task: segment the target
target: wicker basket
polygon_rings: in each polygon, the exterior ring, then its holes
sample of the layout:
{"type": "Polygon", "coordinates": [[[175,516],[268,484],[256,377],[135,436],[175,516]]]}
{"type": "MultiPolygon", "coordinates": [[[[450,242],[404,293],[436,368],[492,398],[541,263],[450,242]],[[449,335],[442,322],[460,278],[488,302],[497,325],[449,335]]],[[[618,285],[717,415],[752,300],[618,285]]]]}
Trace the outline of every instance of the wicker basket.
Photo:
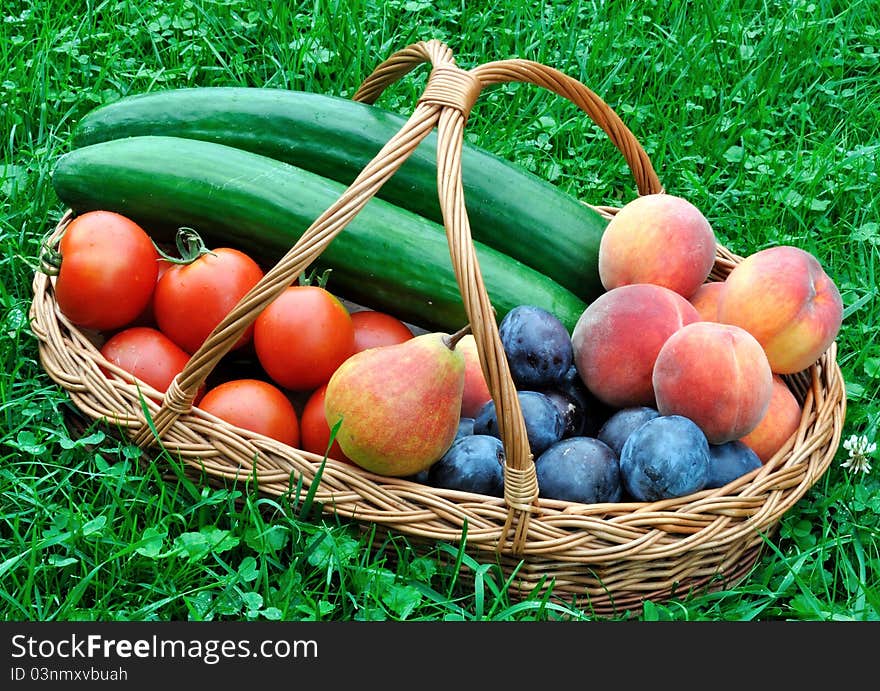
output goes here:
{"type": "MultiPolygon", "coordinates": [[[[732,586],[749,572],[779,520],[826,471],[838,447],[845,413],[845,390],[834,343],[808,370],[784,378],[804,407],[799,429],[767,464],[725,486],[666,501],[588,505],[540,498],[522,415],[499,337],[493,310],[477,264],[463,201],[460,163],[466,119],[483,86],[516,81],[538,85],[569,99],[599,124],[627,160],[640,195],[663,191],[646,153],[613,111],[584,85],[550,67],[520,59],[487,63],[466,71],[456,66],[450,49],[438,41],[416,43],[392,55],[365,80],[354,99],[372,104],[385,87],[425,61],[433,66],[427,85],[407,123],[337,200],[211,334],[164,396],[108,363],[100,355],[92,335],[77,329],[60,313],[53,292],[54,279],[37,272],[31,314],[43,366],[85,416],[118,428],[141,447],[160,445],[215,483],[257,479],[261,493],[284,496],[297,481],[307,490],[317,481],[314,498],[327,511],[384,532],[406,535],[414,544],[459,543],[480,562],[497,562],[507,578],[512,600],[552,587],[551,597],[599,615],[623,615],[640,610],[644,599],[660,600],[732,586]],[[234,427],[190,405],[196,391],[260,311],[298,277],[369,200],[429,132],[438,129],[438,188],[453,265],[492,397],[496,401],[506,457],[504,498],[497,498],[433,488],[402,479],[374,475],[341,461],[323,458],[234,427]],[[149,417],[145,416],[139,391],[145,391],[149,417]]],[[[719,245],[712,279],[722,281],[740,259],[719,245]]],[[[55,230],[51,241],[58,241],[71,217],[68,213],[55,230]]],[[[616,208],[596,206],[609,218],[616,208]]]]}

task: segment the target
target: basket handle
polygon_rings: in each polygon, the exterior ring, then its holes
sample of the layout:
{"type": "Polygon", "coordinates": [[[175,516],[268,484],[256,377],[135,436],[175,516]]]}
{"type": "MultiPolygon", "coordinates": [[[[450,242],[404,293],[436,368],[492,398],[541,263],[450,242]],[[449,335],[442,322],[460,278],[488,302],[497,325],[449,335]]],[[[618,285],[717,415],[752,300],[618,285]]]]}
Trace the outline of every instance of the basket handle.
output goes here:
{"type": "Polygon", "coordinates": [[[663,192],[648,156],[627,127],[601,99],[575,79],[539,63],[516,59],[488,63],[467,71],[456,66],[451,50],[439,40],[415,43],[393,54],[372,72],[357,91],[353,99],[372,104],[386,87],[425,61],[433,64],[428,82],[409,119],[334,203],[306,231],[278,263],[250,290],[218,325],[170,385],[153,420],[152,428],[145,424],[133,437],[142,446],[165,434],[179,415],[187,413],[201,384],[259,313],[297,278],[358,213],[436,125],[438,133],[438,192],[453,268],[476,342],[481,366],[497,410],[500,434],[506,455],[504,497],[508,511],[498,548],[510,534],[513,553],[522,552],[538,495],[537,480],[521,408],[498,332],[495,313],[484,285],[474,247],[464,200],[461,170],[464,125],[482,89],[488,85],[514,81],[535,83],[569,99],[598,123],[627,160],[640,194],[663,192]]]}
{"type": "MultiPolygon", "coordinates": [[[[485,379],[496,406],[499,429],[506,456],[504,496],[508,511],[502,537],[511,534],[511,550],[521,554],[538,494],[537,480],[518,397],[499,336],[494,312],[482,280],[471,236],[461,177],[461,160],[464,127],[471,109],[483,87],[508,82],[524,82],[543,87],[570,100],[600,126],[624,157],[633,175],[640,195],[664,192],[650,159],[640,143],[612,109],[592,91],[580,82],[556,69],[529,60],[515,59],[485,63],[466,72],[455,66],[450,57],[449,62],[435,63],[420,103],[428,101],[444,106],[438,124],[438,187],[441,208],[455,271],[465,308],[470,321],[485,379]]],[[[355,93],[354,100],[373,104],[386,87],[421,63],[427,47],[438,42],[410,46],[394,54],[376,68],[355,93]]]]}
{"type": "MultiPolygon", "coordinates": [[[[594,92],[579,81],[547,65],[524,59],[510,59],[485,63],[472,68],[468,73],[476,82],[477,92],[472,96],[468,93],[466,101],[472,104],[479,92],[486,86],[513,82],[530,83],[544,88],[569,100],[588,115],[606,134],[611,142],[622,154],[633,176],[639,195],[662,193],[664,189],[645,150],[633,134],[616,113],[594,92]]],[[[382,63],[367,77],[354,95],[353,100],[371,104],[375,102],[386,87],[416,67],[421,62],[425,43],[410,46],[397,52],[382,63]]],[[[467,84],[450,80],[450,84],[456,86],[463,85],[470,89],[473,82],[467,84]]]]}

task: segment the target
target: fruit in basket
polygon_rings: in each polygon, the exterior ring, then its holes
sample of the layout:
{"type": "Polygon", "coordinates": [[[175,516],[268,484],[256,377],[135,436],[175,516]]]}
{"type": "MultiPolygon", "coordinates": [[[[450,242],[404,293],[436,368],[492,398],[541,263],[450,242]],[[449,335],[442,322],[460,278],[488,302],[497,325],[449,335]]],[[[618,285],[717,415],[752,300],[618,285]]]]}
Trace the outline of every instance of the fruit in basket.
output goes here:
{"type": "MultiPolygon", "coordinates": [[[[525,426],[528,441],[532,455],[536,457],[554,443],[562,439],[564,432],[564,419],[558,408],[547,395],[537,391],[519,390],[517,394],[525,426]]],[[[495,401],[489,400],[474,420],[474,434],[486,434],[501,437],[495,401]]]]}
{"type": "Polygon", "coordinates": [[[498,497],[503,496],[504,479],[503,470],[505,455],[501,440],[494,436],[469,434],[457,439],[436,463],[432,464],[428,470],[426,481],[429,485],[440,488],[471,492],[498,497]]]}
{"type": "Polygon", "coordinates": [[[279,386],[296,391],[309,391],[327,383],[334,372],[354,351],[354,326],[349,312],[337,297],[320,285],[292,285],[283,290],[255,319],[253,343],[258,361],[271,379],[279,386]]]}
{"type": "Polygon", "coordinates": [[[109,338],[101,347],[100,351],[104,358],[160,392],[166,392],[174,377],[182,371],[191,357],[161,332],[151,327],[129,327],[118,332],[109,338]]]}
{"type": "Polygon", "coordinates": [[[413,333],[405,323],[390,314],[375,310],[365,309],[352,312],[351,317],[354,333],[354,343],[353,352],[359,352],[368,348],[400,343],[413,337],[413,333]]]}
{"type": "Polygon", "coordinates": [[[129,325],[145,310],[153,294],[157,281],[159,255],[146,231],[132,220],[120,214],[105,210],[93,210],[75,217],[68,223],[60,240],[55,261],[60,261],[55,287],[55,295],[60,311],[74,324],[83,328],[99,330],[112,330],[129,325]]]}
{"type": "Polygon", "coordinates": [[[474,427],[475,419],[470,417],[461,417],[458,426],[455,438],[457,440],[462,437],[472,435],[474,432],[474,427]]]}
{"type": "Polygon", "coordinates": [[[665,287],[653,284],[642,283],[621,286],[608,291],[588,306],[581,315],[572,333],[574,362],[585,385],[600,401],[614,408],[655,404],[652,376],[655,358],[668,337],[685,325],[698,320],[699,316],[695,308],[681,295],[665,287]]]}
{"type": "Polygon", "coordinates": [[[709,444],[703,431],[689,418],[678,415],[661,415],[642,424],[628,437],[622,448],[620,456],[620,471],[623,486],[630,496],[639,501],[656,501],[684,496],[704,488],[709,476],[709,444]]]}
{"type": "Polygon", "coordinates": [[[798,429],[801,421],[802,410],[799,402],[780,375],[773,375],[772,392],[767,412],[755,428],[750,432],[740,439],[756,453],[763,463],[768,462],[773,456],[798,429]]]}
{"type": "Polygon", "coordinates": [[[332,431],[327,423],[324,408],[324,399],[326,391],[326,383],[313,391],[304,404],[300,418],[301,438],[301,448],[322,457],[326,454],[335,460],[351,462],[342,451],[336,438],[330,445],[332,431]]]}
{"type": "Polygon", "coordinates": [[[535,471],[541,497],[589,504],[620,501],[622,494],[622,488],[618,455],[602,441],[591,437],[580,436],[560,440],[549,447],[535,459],[535,471]]]}
{"type": "Polygon", "coordinates": [[[586,387],[573,363],[563,377],[550,388],[540,389],[541,393],[552,394],[551,398],[558,404],[565,402],[565,409],[562,416],[566,419],[566,436],[595,436],[602,425],[615,410],[598,400],[592,392],[586,387]],[[572,404],[576,410],[571,410],[572,404]]]}
{"type": "Polygon", "coordinates": [[[221,383],[207,391],[198,404],[199,408],[233,425],[271,438],[290,446],[298,446],[300,438],[299,421],[294,407],[289,398],[278,388],[263,380],[246,378],[232,380],[221,383]]]}
{"type": "Polygon", "coordinates": [[[695,308],[703,321],[718,321],[718,303],[725,286],[724,281],[712,281],[702,284],[689,299],[691,303],[695,308]]]}
{"type": "MultiPolygon", "coordinates": [[[[146,306],[141,312],[128,326],[145,326],[157,328],[154,309],[154,302],[155,288],[146,306]]],[[[161,257],[158,262],[157,282],[173,264],[165,259],[161,257]]]]}
{"type": "Polygon", "coordinates": [[[606,444],[619,456],[626,440],[633,431],[649,420],[658,417],[659,413],[654,407],[646,406],[633,406],[618,410],[604,423],[598,432],[597,438],[606,444]]]}
{"type": "Polygon", "coordinates": [[[602,236],[598,258],[599,273],[603,286],[608,290],[624,285],[640,283],[650,283],[665,286],[688,299],[705,282],[714,264],[716,251],[716,238],[708,221],[699,209],[683,198],[664,193],[640,196],[624,205],[610,221],[602,236]]]}
{"type": "Polygon", "coordinates": [[[719,303],[719,320],[746,329],[755,337],[765,350],[774,374],[798,373],[813,364],[828,348],[837,336],[842,323],[843,305],[838,288],[813,255],[798,247],[780,245],[761,250],[746,257],[733,268],[725,280],[726,287],[719,303]]]}
{"type": "Polygon", "coordinates": [[[543,308],[532,305],[517,305],[502,318],[498,328],[498,334],[506,355],[512,379],[518,389],[533,389],[551,386],[563,377],[571,365],[573,359],[571,337],[567,329],[557,317],[543,308]]]}
{"type": "Polygon", "coordinates": [[[586,425],[587,403],[585,399],[577,396],[570,390],[552,389],[545,389],[540,391],[552,401],[559,411],[563,419],[563,431],[562,438],[582,436],[586,425]]]}
{"type": "Polygon", "coordinates": [[[563,437],[588,436],[594,437],[611,412],[606,406],[596,399],[585,386],[577,373],[577,369],[572,366],[563,378],[552,387],[540,389],[539,392],[548,396],[556,405],[563,417],[564,425],[563,437]]]}
{"type": "MultiPolygon", "coordinates": [[[[242,249],[266,265],[274,265],[346,191],[343,184],[269,158],[216,143],[173,137],[128,137],[72,150],[58,159],[52,172],[52,184],[60,200],[79,213],[94,208],[111,208],[149,226],[155,238],[184,225],[200,229],[209,245],[228,244],[242,249]]],[[[451,263],[449,245],[443,226],[375,197],[352,219],[315,260],[315,270],[332,269],[333,290],[353,302],[383,310],[426,329],[453,330],[468,320],[451,263]]],[[[494,248],[476,241],[474,245],[486,289],[500,318],[516,304],[526,303],[544,306],[571,329],[586,303],[559,283],[494,248]]],[[[589,261],[576,254],[576,260],[589,270],[589,261]]],[[[516,242],[533,243],[532,233],[516,242]]]]}
{"type": "Polygon", "coordinates": [[[761,467],[761,461],[753,450],[738,439],[720,444],[709,444],[709,472],[705,488],[719,488],[755,469],[761,467]]]}
{"type": "Polygon", "coordinates": [[[456,349],[463,355],[465,362],[465,378],[462,398],[461,415],[465,417],[473,418],[491,398],[491,394],[484,376],[477,349],[475,338],[472,334],[467,334],[456,344],[456,349]]]}
{"type": "Polygon", "coordinates": [[[727,324],[700,321],[685,326],[670,336],[657,355],[652,376],[658,411],[661,415],[681,415],[690,418],[701,428],[710,443],[718,444],[737,439],[751,432],[767,412],[772,392],[772,375],[766,355],[758,342],[750,333],[739,327],[727,324]]]}
{"type": "MultiPolygon", "coordinates": [[[[244,252],[231,247],[219,247],[209,250],[203,246],[190,255],[181,258],[182,263],[176,263],[167,268],[156,284],[153,305],[156,322],[160,330],[190,355],[196,351],[245,294],[261,280],[263,271],[254,259],[244,252]]],[[[232,349],[240,348],[250,342],[253,334],[253,325],[249,325],[232,349]]]]}
{"type": "MultiPolygon", "coordinates": [[[[80,148],[109,140],[151,135],[166,135],[217,142],[289,163],[340,183],[349,184],[405,123],[407,118],[382,108],[335,96],[286,89],[242,87],[202,87],[165,90],[123,98],[93,110],[80,120],[74,134],[74,146],[80,148]]],[[[596,297],[602,290],[597,268],[598,247],[608,221],[598,212],[570,194],[513,163],[465,141],[461,155],[462,180],[472,235],[478,242],[491,247],[549,277],[587,301],[596,297]]],[[[377,197],[439,224],[443,223],[437,193],[437,133],[431,132],[377,192],[377,197]]]]}
{"type": "Polygon", "coordinates": [[[438,460],[452,444],[458,430],[465,370],[464,357],[454,349],[461,332],[451,335],[439,332],[430,332],[415,337],[400,344],[369,349],[350,356],[336,369],[328,383],[324,401],[326,421],[331,428],[339,422],[337,439],[346,456],[364,469],[381,475],[403,477],[417,474],[438,460]]]}

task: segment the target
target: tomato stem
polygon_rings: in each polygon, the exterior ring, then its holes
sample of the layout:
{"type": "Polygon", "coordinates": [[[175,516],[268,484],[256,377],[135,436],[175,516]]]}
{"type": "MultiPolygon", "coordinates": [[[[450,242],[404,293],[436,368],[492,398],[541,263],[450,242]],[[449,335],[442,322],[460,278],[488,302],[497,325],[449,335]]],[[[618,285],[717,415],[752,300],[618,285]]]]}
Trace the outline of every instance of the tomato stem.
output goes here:
{"type": "Polygon", "coordinates": [[[192,263],[200,257],[206,254],[215,254],[205,246],[204,241],[195,229],[183,226],[185,227],[179,227],[175,238],[175,242],[179,257],[174,257],[168,254],[153,242],[154,246],[162,259],[171,263],[181,265],[187,265],[192,263]]]}
{"type": "Polygon", "coordinates": [[[327,268],[319,276],[316,268],[306,275],[305,271],[299,275],[299,285],[303,286],[316,285],[321,288],[325,288],[329,278],[332,269],[327,268]]]}

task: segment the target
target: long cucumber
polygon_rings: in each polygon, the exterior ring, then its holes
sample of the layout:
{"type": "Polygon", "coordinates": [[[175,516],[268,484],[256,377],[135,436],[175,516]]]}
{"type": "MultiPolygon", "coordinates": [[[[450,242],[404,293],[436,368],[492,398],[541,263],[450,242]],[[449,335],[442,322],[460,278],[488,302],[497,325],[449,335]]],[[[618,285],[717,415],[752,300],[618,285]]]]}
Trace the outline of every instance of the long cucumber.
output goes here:
{"type": "MultiPolygon", "coordinates": [[[[97,209],[113,210],[133,219],[158,238],[167,238],[180,225],[195,228],[209,244],[225,243],[249,251],[271,265],[277,262],[306,229],[344,193],[345,185],[267,157],[217,143],[176,137],[137,136],[90,145],[69,151],[57,160],[51,179],[59,199],[76,213],[97,209]]],[[[328,287],[356,303],[390,312],[407,321],[426,328],[459,329],[467,320],[452,266],[445,232],[441,225],[374,197],[326,248],[313,268],[332,270],[328,287]]],[[[486,245],[475,243],[476,252],[488,293],[499,320],[517,304],[536,304],[557,315],[571,332],[586,303],[545,275],[486,245]]]]}
{"type": "MultiPolygon", "coordinates": [[[[387,110],[334,96],[282,89],[237,87],[194,87],[139,94],[96,108],[79,121],[72,143],[78,147],[131,136],[158,135],[179,136],[221,143],[284,161],[348,185],[404,123],[404,118],[387,110]]],[[[521,167],[466,142],[462,155],[462,173],[466,204],[473,238],[540,271],[589,303],[604,291],[598,273],[598,247],[608,220],[573,196],[521,167]]],[[[442,224],[437,192],[436,167],[436,133],[432,133],[412,154],[396,174],[379,191],[376,196],[442,224]]]]}

